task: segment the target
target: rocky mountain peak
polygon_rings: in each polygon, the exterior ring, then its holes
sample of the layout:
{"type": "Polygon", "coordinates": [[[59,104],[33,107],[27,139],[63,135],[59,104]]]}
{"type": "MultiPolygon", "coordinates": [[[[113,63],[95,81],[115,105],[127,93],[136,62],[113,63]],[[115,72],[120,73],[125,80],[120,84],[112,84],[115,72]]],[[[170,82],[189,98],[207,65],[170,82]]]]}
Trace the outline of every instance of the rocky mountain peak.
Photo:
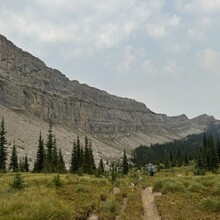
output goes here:
{"type": "MultiPolygon", "coordinates": [[[[67,135],[66,139],[70,140],[66,132],[74,134],[81,134],[90,136],[96,143],[96,147],[101,146],[108,146],[109,152],[113,152],[115,148],[121,152],[124,148],[132,149],[141,144],[159,143],[183,137],[189,134],[202,132],[215,119],[208,116],[200,116],[192,120],[188,119],[186,115],[182,115],[173,117],[169,117],[163,114],[157,114],[148,109],[145,104],[136,101],[128,98],[122,98],[108,94],[107,92],[82,84],[75,80],[70,81],[66,76],[59,71],[46,66],[44,62],[28,53],[21,50],[3,36],[0,35],[0,114],[2,115],[8,112],[8,120],[12,120],[18,113],[22,121],[24,129],[31,126],[31,122],[36,120],[41,131],[41,125],[40,120],[43,124],[51,119],[55,125],[59,127],[59,132],[67,135]]],[[[20,134],[21,143],[26,143],[27,139],[20,134]]],[[[11,131],[12,138],[16,136],[16,131],[11,131]]]]}

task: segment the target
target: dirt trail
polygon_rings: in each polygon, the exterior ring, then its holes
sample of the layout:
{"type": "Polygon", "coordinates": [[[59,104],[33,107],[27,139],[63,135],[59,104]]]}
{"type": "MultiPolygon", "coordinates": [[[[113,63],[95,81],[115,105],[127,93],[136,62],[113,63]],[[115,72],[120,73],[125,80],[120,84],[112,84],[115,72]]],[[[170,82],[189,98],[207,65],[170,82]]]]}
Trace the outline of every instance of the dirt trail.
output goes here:
{"type": "Polygon", "coordinates": [[[161,220],[161,217],[160,217],[155,204],[154,202],[155,196],[158,196],[162,194],[160,193],[152,193],[152,189],[153,188],[149,187],[142,191],[142,200],[144,208],[144,215],[143,220],[161,220]]]}

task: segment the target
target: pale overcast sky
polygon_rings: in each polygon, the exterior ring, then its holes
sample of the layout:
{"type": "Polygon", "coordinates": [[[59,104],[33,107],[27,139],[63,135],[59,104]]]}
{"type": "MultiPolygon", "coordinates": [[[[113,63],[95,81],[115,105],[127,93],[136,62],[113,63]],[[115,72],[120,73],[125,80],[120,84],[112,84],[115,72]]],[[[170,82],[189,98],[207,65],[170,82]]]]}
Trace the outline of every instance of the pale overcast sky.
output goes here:
{"type": "Polygon", "coordinates": [[[184,113],[191,118],[206,113],[220,119],[220,8],[220,0],[31,0],[0,0],[0,33],[4,35],[18,46],[43,60],[48,66],[58,69],[70,78],[119,96],[132,98],[145,103],[153,112],[164,113],[171,116],[184,113]]]}

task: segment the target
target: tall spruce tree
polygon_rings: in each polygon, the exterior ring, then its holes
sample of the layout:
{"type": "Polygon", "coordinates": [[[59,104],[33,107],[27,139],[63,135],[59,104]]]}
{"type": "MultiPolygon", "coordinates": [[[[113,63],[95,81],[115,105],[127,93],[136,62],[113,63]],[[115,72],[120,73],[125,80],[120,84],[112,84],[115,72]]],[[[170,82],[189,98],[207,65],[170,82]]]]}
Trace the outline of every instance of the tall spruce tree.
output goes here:
{"type": "Polygon", "coordinates": [[[21,172],[25,172],[24,163],[24,158],[20,158],[19,161],[19,165],[18,165],[20,173],[21,172]]]}
{"type": "Polygon", "coordinates": [[[66,171],[65,163],[63,157],[62,152],[60,147],[59,149],[58,158],[57,171],[60,173],[65,173],[66,171]]]}
{"type": "Polygon", "coordinates": [[[202,170],[200,171],[204,171],[206,167],[206,164],[204,160],[203,151],[202,147],[199,147],[197,152],[196,163],[196,168],[202,170]]]}
{"type": "Polygon", "coordinates": [[[203,137],[203,147],[201,152],[203,157],[206,168],[207,169],[209,169],[210,166],[209,161],[209,156],[208,141],[206,136],[206,132],[204,132],[203,137]]]}
{"type": "Polygon", "coordinates": [[[13,172],[17,172],[18,170],[18,160],[17,153],[16,149],[15,142],[14,142],[11,155],[10,159],[9,170],[11,170],[13,172]]]}
{"type": "Polygon", "coordinates": [[[104,174],[105,170],[104,168],[104,164],[102,159],[101,157],[98,168],[99,172],[100,175],[104,174]]]}
{"type": "Polygon", "coordinates": [[[78,157],[77,146],[75,142],[74,140],[72,152],[71,159],[70,171],[73,173],[76,173],[77,172],[79,168],[78,163],[79,165],[78,157]]]}
{"type": "Polygon", "coordinates": [[[29,166],[30,168],[27,155],[25,155],[24,162],[24,170],[25,172],[29,172],[30,171],[29,166]]]}
{"type": "Polygon", "coordinates": [[[208,137],[209,152],[210,156],[209,154],[210,162],[210,170],[214,172],[218,169],[219,163],[219,159],[215,145],[213,139],[212,135],[210,133],[209,139],[208,137]]]}
{"type": "Polygon", "coordinates": [[[187,166],[189,165],[189,160],[187,154],[185,152],[184,157],[184,165],[187,166]]]}
{"type": "Polygon", "coordinates": [[[180,148],[178,148],[177,153],[177,164],[180,168],[183,164],[183,160],[180,150],[180,148]]]}
{"type": "Polygon", "coordinates": [[[46,172],[51,173],[53,172],[53,154],[54,142],[52,130],[52,121],[50,121],[48,133],[48,136],[46,146],[46,167],[45,165],[46,172]]]}
{"type": "Polygon", "coordinates": [[[5,127],[4,118],[2,117],[1,125],[0,136],[0,172],[6,172],[6,168],[7,156],[7,147],[6,145],[7,143],[5,135],[6,135],[5,127]]]}
{"type": "Polygon", "coordinates": [[[52,172],[58,172],[58,155],[56,141],[56,137],[54,135],[53,145],[53,147],[52,151],[53,151],[52,155],[53,161],[53,165],[52,172]]]}
{"type": "Polygon", "coordinates": [[[92,144],[90,140],[89,147],[89,155],[90,165],[92,173],[94,173],[95,169],[96,171],[96,166],[93,153],[92,148],[92,144]]]}
{"type": "Polygon", "coordinates": [[[38,147],[37,151],[36,158],[34,166],[34,172],[35,172],[39,173],[44,171],[45,169],[45,156],[44,143],[42,138],[41,131],[39,136],[38,143],[38,147]]]}
{"type": "Polygon", "coordinates": [[[129,169],[128,162],[126,154],[126,152],[124,149],[123,160],[122,166],[123,168],[123,174],[128,174],[129,169]]]}
{"type": "Polygon", "coordinates": [[[176,166],[176,158],[175,158],[173,153],[171,150],[170,154],[170,158],[171,166],[174,167],[176,166]]]}
{"type": "Polygon", "coordinates": [[[91,174],[92,172],[91,163],[90,156],[89,152],[88,139],[89,138],[85,137],[85,142],[84,153],[83,157],[84,155],[83,162],[83,172],[87,174],[91,174]]]}
{"type": "Polygon", "coordinates": [[[164,167],[166,168],[170,168],[171,167],[171,163],[170,158],[168,152],[165,152],[164,163],[164,167]]]}
{"type": "Polygon", "coordinates": [[[83,168],[84,158],[84,152],[83,147],[80,147],[79,161],[79,166],[80,172],[83,172],[83,168]]]}
{"type": "Polygon", "coordinates": [[[217,138],[216,145],[216,147],[219,159],[220,159],[220,142],[219,138],[217,138]]]}
{"type": "Polygon", "coordinates": [[[77,151],[76,149],[77,155],[77,171],[78,171],[80,167],[82,170],[83,159],[83,151],[81,149],[80,140],[78,135],[77,138],[76,147],[77,151]]]}

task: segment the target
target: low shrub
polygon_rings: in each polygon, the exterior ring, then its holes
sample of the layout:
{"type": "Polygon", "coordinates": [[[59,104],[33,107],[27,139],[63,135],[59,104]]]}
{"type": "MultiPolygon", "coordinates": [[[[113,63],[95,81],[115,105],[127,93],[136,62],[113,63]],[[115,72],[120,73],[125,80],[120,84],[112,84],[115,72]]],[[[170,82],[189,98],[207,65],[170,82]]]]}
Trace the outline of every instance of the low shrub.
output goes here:
{"type": "Polygon", "coordinates": [[[107,200],[102,204],[103,209],[105,209],[105,210],[110,212],[112,213],[116,213],[118,209],[118,205],[117,201],[113,198],[111,198],[107,200]]]}
{"type": "Polygon", "coordinates": [[[188,187],[188,191],[193,192],[199,192],[205,189],[205,188],[201,183],[193,181],[191,181],[188,187]]]}
{"type": "Polygon", "coordinates": [[[60,175],[58,175],[54,177],[53,180],[52,180],[56,188],[58,188],[62,186],[63,185],[61,180],[60,175]]]}
{"type": "Polygon", "coordinates": [[[173,192],[180,192],[184,191],[184,187],[185,188],[183,183],[173,179],[169,178],[165,178],[165,179],[158,180],[153,183],[153,190],[156,191],[161,191],[162,193],[173,192]]]}
{"type": "Polygon", "coordinates": [[[203,199],[205,200],[201,201],[200,206],[203,210],[214,212],[220,212],[220,198],[216,198],[210,199],[212,198],[206,198],[208,199],[203,199]]]}
{"type": "Polygon", "coordinates": [[[13,188],[19,189],[19,190],[24,188],[25,187],[24,182],[24,180],[20,173],[17,173],[14,178],[13,180],[12,187],[13,188]]]}

